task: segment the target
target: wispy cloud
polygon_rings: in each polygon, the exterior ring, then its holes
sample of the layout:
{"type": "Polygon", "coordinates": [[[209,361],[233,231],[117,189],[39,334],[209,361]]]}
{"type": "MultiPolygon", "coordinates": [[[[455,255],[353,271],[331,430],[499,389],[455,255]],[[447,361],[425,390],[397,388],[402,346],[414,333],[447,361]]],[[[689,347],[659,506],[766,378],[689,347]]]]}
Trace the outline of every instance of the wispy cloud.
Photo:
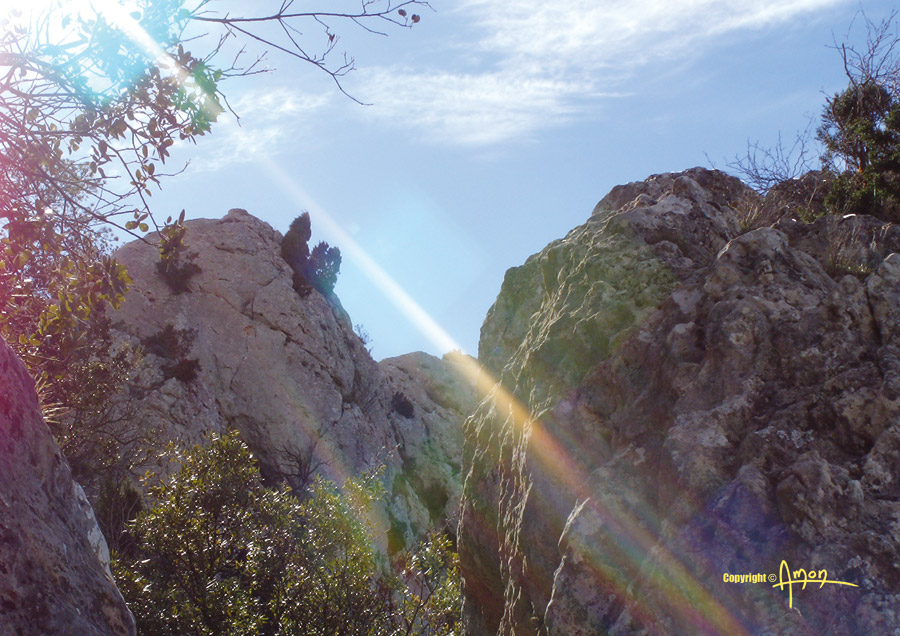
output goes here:
{"type": "Polygon", "coordinates": [[[767,27],[842,4],[848,4],[848,0],[636,0],[616,1],[576,0],[461,0],[460,10],[476,17],[482,33],[478,44],[486,52],[503,56],[503,63],[538,71],[582,72],[608,69],[633,70],[656,58],[688,53],[729,32],[767,27]]]}
{"type": "Polygon", "coordinates": [[[464,145],[488,145],[516,137],[535,129],[564,123],[577,113],[574,99],[585,90],[580,84],[534,75],[513,73],[504,71],[476,74],[456,73],[445,71],[425,72],[367,69],[365,94],[374,104],[372,116],[390,119],[399,126],[410,126],[434,140],[464,145]]]}
{"type": "Polygon", "coordinates": [[[322,109],[331,98],[326,95],[310,95],[288,87],[281,87],[271,90],[245,92],[231,102],[231,106],[240,118],[238,122],[229,114],[223,114],[215,127],[214,140],[200,142],[204,147],[198,159],[192,162],[192,171],[216,171],[229,164],[256,162],[262,158],[275,156],[300,136],[306,136],[313,114],[322,109]]]}
{"type": "Polygon", "coordinates": [[[626,81],[649,63],[661,60],[683,60],[731,33],[774,26],[850,2],[849,0],[460,0],[452,14],[471,26],[470,38],[459,47],[467,52],[441,68],[411,68],[363,69],[363,96],[376,104],[372,115],[416,131],[432,141],[485,146],[532,135],[536,131],[597,110],[597,98],[617,95],[626,81]],[[466,68],[464,60],[479,69],[466,68]]]}

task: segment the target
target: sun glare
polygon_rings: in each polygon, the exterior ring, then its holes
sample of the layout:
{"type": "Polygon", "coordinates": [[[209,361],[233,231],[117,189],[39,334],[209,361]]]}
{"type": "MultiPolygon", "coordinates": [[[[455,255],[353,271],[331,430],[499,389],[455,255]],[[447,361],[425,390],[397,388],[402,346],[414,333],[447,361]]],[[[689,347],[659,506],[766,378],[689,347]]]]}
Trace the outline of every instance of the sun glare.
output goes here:
{"type": "Polygon", "coordinates": [[[150,56],[157,58],[164,54],[158,44],[150,38],[134,17],[139,16],[138,5],[130,0],[32,0],[26,4],[12,0],[0,0],[0,15],[16,23],[23,23],[30,26],[39,25],[46,30],[48,39],[63,42],[72,35],[75,24],[74,17],[90,18],[96,16],[101,16],[128,36],[150,56]]]}

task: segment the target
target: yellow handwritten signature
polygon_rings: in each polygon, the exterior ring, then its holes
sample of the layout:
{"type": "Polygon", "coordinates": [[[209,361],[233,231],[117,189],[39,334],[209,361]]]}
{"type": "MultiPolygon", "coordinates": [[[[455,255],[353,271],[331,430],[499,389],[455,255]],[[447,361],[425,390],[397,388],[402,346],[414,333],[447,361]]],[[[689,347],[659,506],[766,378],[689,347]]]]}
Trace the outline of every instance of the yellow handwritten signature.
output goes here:
{"type": "Polygon", "coordinates": [[[786,586],[789,594],[789,607],[793,608],[792,602],[793,598],[793,584],[803,584],[801,589],[805,589],[807,584],[818,584],[820,590],[826,583],[858,587],[858,585],[852,583],[827,579],[828,573],[826,569],[808,571],[802,568],[792,571],[785,560],[782,560],[779,567],[778,582],[773,585],[773,588],[784,589],[786,586]]]}

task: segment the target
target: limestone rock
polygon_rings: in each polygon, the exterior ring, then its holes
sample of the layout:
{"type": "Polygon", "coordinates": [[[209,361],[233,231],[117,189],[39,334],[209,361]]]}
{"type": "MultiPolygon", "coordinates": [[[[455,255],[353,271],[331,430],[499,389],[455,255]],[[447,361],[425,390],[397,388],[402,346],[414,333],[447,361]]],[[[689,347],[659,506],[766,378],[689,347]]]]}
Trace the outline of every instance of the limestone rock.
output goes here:
{"type": "Polygon", "coordinates": [[[618,187],[600,202],[588,222],[509,272],[481,331],[480,358],[501,381],[466,424],[463,457],[465,479],[459,529],[460,560],[465,582],[464,617],[467,634],[810,634],[891,633],[900,623],[900,539],[900,349],[897,342],[900,229],[868,217],[823,218],[808,226],[785,215],[768,227],[748,228],[745,206],[761,204],[759,196],[723,173],[697,169],[618,187]],[[829,579],[858,585],[793,586],[792,609],[786,592],[766,584],[725,583],[724,574],[778,573],[782,559],[793,569],[827,570],[829,579]]]}
{"type": "Polygon", "coordinates": [[[23,365],[0,339],[0,636],[17,636],[23,634],[105,636],[125,636],[135,633],[134,621],[113,581],[108,568],[109,554],[93,513],[42,417],[33,384],[23,365]]]}
{"type": "Polygon", "coordinates": [[[201,441],[207,432],[236,428],[258,458],[265,476],[301,486],[316,473],[340,482],[350,476],[384,464],[386,485],[395,497],[388,513],[393,521],[392,537],[401,545],[422,534],[431,524],[448,519],[461,488],[460,461],[462,420],[470,414],[474,392],[469,384],[455,379],[453,365],[421,353],[376,364],[353,329],[349,318],[335,297],[326,298],[314,290],[303,297],[292,289],[292,271],[280,254],[281,234],[243,210],[235,209],[222,218],[187,221],[186,245],[200,271],[187,281],[187,291],[180,293],[170,288],[157,271],[158,253],[153,245],[136,241],[122,247],[116,254],[135,282],[115,320],[124,337],[144,345],[146,354],[143,384],[149,387],[140,403],[140,417],[163,438],[189,445],[201,441]],[[410,401],[410,414],[399,414],[393,397],[400,392],[410,401]],[[169,346],[180,337],[187,347],[169,346]]]}

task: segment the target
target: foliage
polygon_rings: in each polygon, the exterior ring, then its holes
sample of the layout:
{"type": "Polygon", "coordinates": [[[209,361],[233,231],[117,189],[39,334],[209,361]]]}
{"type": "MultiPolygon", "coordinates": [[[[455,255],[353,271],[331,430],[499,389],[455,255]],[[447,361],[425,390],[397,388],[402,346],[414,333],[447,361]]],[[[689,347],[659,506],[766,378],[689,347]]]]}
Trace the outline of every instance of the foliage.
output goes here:
{"type": "Polygon", "coordinates": [[[134,535],[129,531],[129,525],[143,509],[144,504],[143,497],[134,482],[130,479],[121,477],[117,475],[108,475],[101,485],[93,507],[98,524],[106,540],[110,550],[116,552],[126,552],[133,551],[136,547],[134,535]]]}
{"type": "Polygon", "coordinates": [[[40,214],[53,198],[61,215],[124,226],[116,219],[121,215],[133,215],[127,229],[145,232],[156,223],[147,201],[158,184],[172,146],[177,141],[192,141],[208,132],[227,105],[219,84],[228,78],[260,72],[261,57],[234,56],[229,40],[236,39],[279,51],[330,75],[342,91],[340,79],[354,68],[354,60],[346,55],[333,60],[339,39],[332,26],[346,22],[374,32],[370,22],[409,28],[420,19],[406,10],[426,3],[416,1],[364,0],[356,11],[294,9],[292,1],[257,2],[245,14],[218,8],[209,0],[137,0],[79,7],[58,0],[46,11],[28,18],[0,14],[0,78],[0,154],[4,159],[0,179],[0,214],[20,220],[40,214]]]}
{"type": "Polygon", "coordinates": [[[851,86],[829,99],[823,114],[823,123],[819,130],[819,137],[825,148],[824,162],[838,174],[827,201],[836,210],[845,213],[865,213],[894,221],[900,220],[900,103],[885,87],[869,79],[860,84],[851,81],[851,86]]]}
{"type": "Polygon", "coordinates": [[[139,541],[136,560],[120,557],[114,565],[120,587],[136,618],[141,634],[247,634],[278,633],[264,631],[266,621],[277,626],[278,616],[273,616],[286,590],[280,581],[294,557],[291,520],[296,513],[294,502],[284,490],[264,490],[250,452],[232,435],[216,439],[209,446],[196,448],[185,457],[183,465],[170,482],[152,490],[155,505],[138,516],[133,530],[139,541]]]}
{"type": "Polygon", "coordinates": [[[329,246],[327,242],[321,241],[313,249],[307,264],[306,279],[323,295],[328,296],[332,294],[337,281],[341,263],[341,256],[339,248],[329,246]]]}
{"type": "Polygon", "coordinates": [[[291,0],[254,3],[246,14],[220,11],[208,0],[140,0],[77,4],[56,0],[43,12],[6,11],[0,18],[0,219],[7,220],[0,233],[0,334],[14,345],[38,380],[51,389],[47,402],[66,408],[71,399],[55,389],[57,380],[76,358],[93,360],[100,348],[90,345],[92,332],[103,331],[92,322],[108,307],[118,307],[130,282],[124,269],[110,257],[102,230],[112,225],[132,234],[159,229],[160,273],[176,292],[185,291],[190,276],[198,271],[192,255],[185,252],[183,218],[158,225],[148,204],[154,188],[161,184],[172,146],[178,141],[192,142],[208,132],[227,104],[219,86],[226,78],[257,73],[261,57],[244,64],[245,56],[230,50],[232,38],[275,48],[330,75],[337,82],[353,68],[353,59],[345,55],[333,64],[338,39],[332,27],[343,22],[371,30],[370,23],[410,27],[420,19],[406,10],[425,3],[416,1],[364,0],[357,11],[296,11],[291,0]]]}
{"type": "Polygon", "coordinates": [[[435,541],[406,560],[401,576],[387,576],[371,538],[376,529],[370,519],[373,503],[385,495],[376,474],[348,480],[342,490],[318,478],[304,501],[294,498],[286,485],[275,489],[264,487],[253,457],[234,433],[188,451],[173,478],[152,490],[153,505],[138,516],[132,527],[138,544],[130,553],[116,555],[113,565],[119,585],[138,622],[139,633],[147,636],[185,634],[258,634],[325,635],[452,634],[459,589],[455,560],[447,540],[435,541]]]}
{"type": "Polygon", "coordinates": [[[311,292],[312,288],[306,276],[309,254],[308,242],[311,236],[310,216],[308,212],[304,212],[292,221],[288,231],[283,238],[281,246],[281,256],[289,264],[293,271],[293,289],[302,296],[306,296],[311,292]]]}
{"type": "Polygon", "coordinates": [[[835,47],[840,51],[849,83],[847,88],[827,99],[817,137],[824,147],[823,164],[837,176],[826,201],[833,211],[840,213],[865,213],[891,221],[900,221],[900,58],[895,54],[900,38],[893,30],[895,20],[894,15],[878,24],[865,19],[867,31],[867,50],[860,52],[845,44],[835,47]]]}
{"type": "Polygon", "coordinates": [[[281,257],[296,271],[302,270],[309,258],[308,242],[311,237],[311,225],[309,213],[304,212],[292,221],[288,231],[283,238],[281,246],[281,257]]]}
{"type": "Polygon", "coordinates": [[[423,636],[451,636],[458,633],[461,586],[458,557],[453,541],[446,533],[436,530],[428,534],[424,541],[410,555],[403,555],[397,562],[400,581],[393,586],[400,592],[396,595],[393,614],[395,621],[395,634],[419,634],[423,636]]]}
{"type": "Polygon", "coordinates": [[[156,355],[167,361],[162,364],[163,378],[167,380],[174,377],[185,383],[191,382],[196,378],[200,369],[199,360],[187,358],[197,331],[190,329],[176,329],[174,325],[168,324],[160,331],[142,340],[146,353],[156,355]]]}
{"type": "Polygon", "coordinates": [[[178,294],[189,291],[188,284],[191,278],[203,270],[194,262],[198,255],[194,252],[187,252],[185,237],[187,229],[184,225],[185,212],[183,209],[177,220],[173,221],[171,216],[167,219],[166,224],[159,232],[159,253],[160,259],[156,264],[157,271],[172,292],[178,294]]]}
{"type": "Polygon", "coordinates": [[[126,345],[113,342],[106,310],[119,306],[131,281],[124,268],[111,257],[105,234],[98,230],[70,231],[69,219],[60,219],[51,209],[39,216],[25,219],[9,219],[0,242],[0,334],[25,362],[36,381],[46,419],[78,479],[86,486],[90,476],[108,472],[130,463],[131,445],[153,433],[142,430],[130,421],[128,405],[116,404],[111,399],[121,387],[130,381],[140,361],[140,353],[126,345]]]}
{"type": "Polygon", "coordinates": [[[0,300],[3,310],[0,320],[0,331],[30,368],[40,370],[36,375],[45,377],[65,371],[92,330],[99,330],[105,306],[119,307],[131,281],[124,268],[106,253],[101,235],[94,232],[69,234],[55,220],[53,211],[48,209],[39,216],[26,219],[10,219],[5,228],[6,236],[0,237],[0,300]]]}
{"type": "Polygon", "coordinates": [[[310,253],[308,243],[311,236],[310,218],[308,212],[304,212],[293,221],[282,241],[281,255],[294,271],[293,287],[301,296],[305,296],[314,288],[327,297],[331,295],[336,284],[341,262],[340,250],[336,247],[331,247],[325,242],[319,242],[310,253]]]}

